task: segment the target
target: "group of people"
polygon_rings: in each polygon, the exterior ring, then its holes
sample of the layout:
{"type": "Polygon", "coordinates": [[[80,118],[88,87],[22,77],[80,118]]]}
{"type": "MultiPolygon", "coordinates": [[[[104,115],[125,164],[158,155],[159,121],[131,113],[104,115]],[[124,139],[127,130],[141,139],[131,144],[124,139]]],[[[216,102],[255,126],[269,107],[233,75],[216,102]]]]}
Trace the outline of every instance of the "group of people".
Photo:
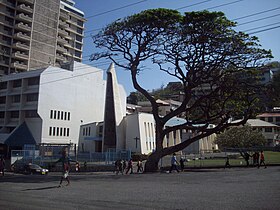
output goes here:
{"type": "MultiPolygon", "coordinates": [[[[117,159],[115,162],[115,173],[117,174],[121,173],[122,174],[128,174],[130,171],[130,174],[133,174],[133,161],[131,158],[128,162],[125,160],[117,159]]],[[[140,159],[137,163],[137,173],[143,172],[143,165],[141,160],[140,159]]]]}
{"type": "MultiPolygon", "coordinates": [[[[264,165],[265,169],[267,167],[265,163],[265,160],[264,153],[262,150],[260,153],[257,151],[255,151],[251,156],[247,151],[242,155],[245,160],[246,164],[246,165],[248,168],[250,164],[249,162],[251,157],[252,157],[253,165],[254,166],[259,168],[260,166],[264,165]]],[[[226,161],[225,168],[228,167],[230,167],[229,158],[230,157],[226,157],[226,161]]]]}
{"type": "Polygon", "coordinates": [[[184,167],[185,167],[184,163],[186,160],[181,157],[178,163],[176,156],[176,152],[175,154],[174,152],[171,158],[171,166],[169,172],[170,173],[172,173],[173,170],[177,170],[175,171],[179,172],[179,170],[177,166],[177,165],[181,165],[180,166],[181,171],[184,171],[184,167]]]}
{"type": "Polygon", "coordinates": [[[262,165],[264,165],[265,169],[266,167],[264,155],[264,153],[262,150],[260,153],[257,151],[255,152],[251,155],[247,152],[244,153],[244,158],[246,162],[246,164],[247,167],[250,165],[249,162],[251,156],[253,161],[253,166],[255,166],[259,168],[262,165]]]}

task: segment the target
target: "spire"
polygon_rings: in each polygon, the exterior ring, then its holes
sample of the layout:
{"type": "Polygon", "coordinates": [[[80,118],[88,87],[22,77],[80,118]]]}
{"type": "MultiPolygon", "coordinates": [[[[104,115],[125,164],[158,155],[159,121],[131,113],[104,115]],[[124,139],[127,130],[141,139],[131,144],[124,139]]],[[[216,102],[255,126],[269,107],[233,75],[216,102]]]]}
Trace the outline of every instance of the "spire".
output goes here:
{"type": "Polygon", "coordinates": [[[118,130],[117,128],[120,124],[123,118],[122,108],[120,95],[119,90],[119,86],[117,80],[114,63],[111,63],[107,71],[106,93],[105,98],[105,110],[104,117],[103,138],[103,151],[105,152],[110,148],[116,148],[117,144],[118,130]]]}

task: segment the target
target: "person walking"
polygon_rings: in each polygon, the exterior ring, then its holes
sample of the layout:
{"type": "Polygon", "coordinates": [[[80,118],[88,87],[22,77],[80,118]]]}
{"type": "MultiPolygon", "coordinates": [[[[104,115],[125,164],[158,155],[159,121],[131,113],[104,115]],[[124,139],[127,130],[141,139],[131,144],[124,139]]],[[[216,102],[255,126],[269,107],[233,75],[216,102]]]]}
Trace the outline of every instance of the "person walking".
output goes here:
{"type": "Polygon", "coordinates": [[[185,168],[184,164],[185,160],[181,157],[179,161],[180,162],[180,166],[182,173],[184,170],[184,166],[185,168]]]}
{"type": "Polygon", "coordinates": [[[223,168],[229,167],[230,168],[231,167],[229,161],[229,157],[227,155],[226,160],[225,167],[223,168]]]}
{"type": "Polygon", "coordinates": [[[140,159],[137,163],[137,173],[143,172],[143,165],[141,160],[140,159]]]}
{"type": "Polygon", "coordinates": [[[76,172],[80,172],[80,164],[77,160],[76,164],[76,168],[75,166],[76,172]]]}
{"type": "Polygon", "coordinates": [[[179,171],[177,167],[178,162],[176,158],[176,154],[174,152],[173,155],[171,159],[171,166],[169,172],[170,173],[172,173],[172,169],[173,171],[175,169],[179,174],[179,171]]]}
{"type": "Polygon", "coordinates": [[[133,174],[133,162],[131,158],[128,162],[127,171],[126,169],[126,173],[127,175],[130,170],[130,174],[133,174]]]}
{"type": "Polygon", "coordinates": [[[247,152],[244,153],[244,158],[246,162],[246,166],[249,167],[249,160],[251,156],[249,156],[251,155],[247,152]]]}
{"type": "Polygon", "coordinates": [[[62,157],[58,160],[55,162],[55,164],[59,162],[63,163],[62,164],[62,174],[58,188],[59,187],[61,187],[63,181],[65,178],[67,182],[66,186],[68,186],[70,183],[69,177],[69,173],[70,167],[71,167],[70,162],[76,162],[76,161],[71,159],[67,154],[66,148],[64,148],[62,152],[62,157]]]}
{"type": "Polygon", "coordinates": [[[260,156],[260,162],[258,166],[258,168],[263,164],[266,169],[267,167],[265,163],[264,153],[265,152],[261,151],[260,156]]]}
{"type": "Polygon", "coordinates": [[[84,164],[84,170],[87,171],[87,161],[85,161],[84,164]]]}
{"type": "Polygon", "coordinates": [[[117,175],[118,175],[120,171],[123,175],[122,165],[122,163],[121,159],[117,159],[115,162],[115,171],[117,175]]]}
{"type": "Polygon", "coordinates": [[[122,163],[122,173],[124,173],[126,169],[127,165],[126,160],[123,160],[122,163]]]}
{"type": "Polygon", "coordinates": [[[4,175],[5,165],[5,161],[3,157],[1,157],[0,162],[0,174],[1,172],[3,177],[4,175]]]}

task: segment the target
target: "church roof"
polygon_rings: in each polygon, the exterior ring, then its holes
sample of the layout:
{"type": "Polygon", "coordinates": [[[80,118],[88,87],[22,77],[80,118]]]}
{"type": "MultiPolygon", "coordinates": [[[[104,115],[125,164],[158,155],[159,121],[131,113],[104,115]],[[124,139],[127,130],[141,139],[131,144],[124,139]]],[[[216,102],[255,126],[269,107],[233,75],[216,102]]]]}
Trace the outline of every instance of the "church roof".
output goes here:
{"type": "Polygon", "coordinates": [[[6,139],[5,144],[7,144],[9,146],[13,146],[22,147],[26,144],[36,144],[36,142],[28,127],[26,123],[24,122],[13,131],[10,136],[6,139]]]}

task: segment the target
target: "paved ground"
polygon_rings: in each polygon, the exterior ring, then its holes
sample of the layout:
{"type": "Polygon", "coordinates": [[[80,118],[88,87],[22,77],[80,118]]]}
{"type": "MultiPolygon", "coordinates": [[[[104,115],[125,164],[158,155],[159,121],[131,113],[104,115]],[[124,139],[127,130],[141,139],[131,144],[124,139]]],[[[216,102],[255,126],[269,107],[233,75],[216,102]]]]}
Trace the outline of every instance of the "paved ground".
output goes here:
{"type": "Polygon", "coordinates": [[[165,173],[146,174],[116,175],[109,173],[90,173],[70,174],[71,178],[71,185],[66,187],[57,188],[60,177],[60,173],[51,173],[47,176],[33,175],[20,175],[8,174],[4,177],[0,177],[0,209],[91,209],[201,209],[266,209],[279,209],[280,203],[280,167],[269,167],[266,169],[246,168],[218,169],[190,171],[169,174],[165,173]]]}

